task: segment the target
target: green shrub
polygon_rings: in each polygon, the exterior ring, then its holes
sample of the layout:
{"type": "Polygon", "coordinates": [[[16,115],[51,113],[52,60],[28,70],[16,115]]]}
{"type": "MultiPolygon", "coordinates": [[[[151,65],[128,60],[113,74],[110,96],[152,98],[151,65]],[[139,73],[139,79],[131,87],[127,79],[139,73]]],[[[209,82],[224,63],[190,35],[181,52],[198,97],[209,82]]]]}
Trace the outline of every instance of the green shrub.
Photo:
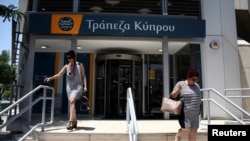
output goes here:
{"type": "Polygon", "coordinates": [[[10,98],[10,91],[9,90],[5,90],[2,95],[2,98],[5,99],[5,100],[10,98]]]}

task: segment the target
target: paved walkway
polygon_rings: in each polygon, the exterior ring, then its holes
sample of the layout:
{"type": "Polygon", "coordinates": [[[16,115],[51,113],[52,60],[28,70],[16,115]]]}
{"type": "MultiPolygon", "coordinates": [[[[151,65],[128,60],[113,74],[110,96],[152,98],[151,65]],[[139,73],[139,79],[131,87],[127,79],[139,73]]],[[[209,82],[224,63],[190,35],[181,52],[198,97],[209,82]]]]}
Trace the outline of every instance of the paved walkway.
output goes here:
{"type": "MultiPolygon", "coordinates": [[[[52,138],[49,140],[54,140],[60,138],[61,141],[67,140],[72,134],[76,134],[73,136],[80,139],[81,141],[83,137],[92,139],[95,141],[94,139],[100,140],[100,138],[106,138],[107,141],[112,137],[114,138],[117,137],[121,138],[121,136],[128,138],[127,124],[125,119],[115,120],[105,120],[100,118],[94,117],[88,117],[84,116],[82,117],[78,116],[78,128],[71,131],[66,129],[68,118],[64,116],[56,116],[52,125],[49,125],[44,128],[44,132],[46,135],[39,137],[44,138],[52,138]]],[[[179,125],[177,120],[138,120],[137,123],[140,136],[140,139],[144,141],[159,140],[173,140],[175,133],[179,130],[179,125]]],[[[200,126],[198,130],[199,135],[198,137],[200,141],[207,141],[207,138],[203,138],[207,133],[207,121],[202,120],[200,126]]],[[[232,121],[220,120],[212,120],[210,124],[225,124],[232,123],[232,121]]],[[[41,122],[41,116],[36,116],[32,118],[31,128],[36,124],[41,122]]],[[[36,141],[32,137],[28,137],[25,141],[36,141]]],[[[22,136],[22,134],[18,134],[14,137],[19,138],[22,136]]],[[[35,130],[40,132],[41,128],[40,127],[35,130]]],[[[49,116],[46,119],[47,123],[49,120],[49,116]]],[[[116,140],[115,138],[111,141],[116,140]]],[[[186,141],[185,139],[182,141],[186,141]]]]}
{"type": "MultiPolygon", "coordinates": [[[[123,120],[105,120],[96,118],[86,117],[78,117],[78,126],[77,130],[74,130],[74,132],[78,133],[82,132],[87,133],[127,133],[127,124],[125,119],[123,120]]],[[[177,120],[138,120],[137,122],[139,133],[176,133],[179,128],[179,125],[177,120]]],[[[57,133],[72,132],[72,131],[66,130],[67,122],[67,118],[63,117],[55,117],[54,123],[51,125],[49,125],[44,128],[46,132],[57,133]]],[[[207,132],[207,121],[203,121],[202,119],[198,132],[205,133],[207,132]]],[[[210,122],[213,124],[226,124],[226,120],[214,120],[210,122]]],[[[41,117],[39,118],[33,119],[33,124],[40,122],[41,117]]],[[[37,131],[41,131],[41,128],[38,128],[37,131]]]]}
{"type": "MultiPolygon", "coordinates": [[[[77,130],[74,131],[77,133],[81,132],[90,133],[127,133],[127,123],[125,119],[113,120],[108,120],[96,117],[84,116],[78,116],[78,126],[77,130]]],[[[177,120],[138,120],[137,122],[139,133],[176,133],[179,128],[180,128],[179,124],[177,120]]],[[[54,121],[52,125],[49,125],[44,128],[46,132],[51,132],[51,133],[55,132],[57,133],[72,132],[66,129],[67,124],[68,120],[67,116],[55,116],[54,121]]],[[[205,120],[201,120],[200,129],[199,127],[198,132],[202,133],[206,133],[207,131],[207,123],[209,123],[205,120]]],[[[211,124],[228,124],[228,123],[232,124],[237,124],[237,123],[225,120],[211,120],[211,124]]],[[[41,123],[41,116],[33,116],[31,126],[32,126],[38,123],[41,123]]],[[[50,120],[48,116],[46,119],[47,123],[50,120]]],[[[41,132],[41,128],[37,128],[36,130],[41,132]]],[[[4,129],[1,131],[4,132],[4,129]]]]}

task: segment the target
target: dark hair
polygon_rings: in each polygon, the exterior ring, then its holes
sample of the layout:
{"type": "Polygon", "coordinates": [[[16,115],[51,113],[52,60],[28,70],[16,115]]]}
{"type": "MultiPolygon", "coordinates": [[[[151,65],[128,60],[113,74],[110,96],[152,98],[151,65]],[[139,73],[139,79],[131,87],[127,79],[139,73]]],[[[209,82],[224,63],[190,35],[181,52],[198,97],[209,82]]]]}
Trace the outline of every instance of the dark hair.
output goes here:
{"type": "Polygon", "coordinates": [[[66,52],[66,55],[71,57],[74,58],[75,58],[75,51],[73,50],[68,50],[70,51],[66,52]]]}
{"type": "Polygon", "coordinates": [[[189,69],[191,70],[188,70],[187,74],[187,78],[198,77],[199,77],[199,75],[198,71],[194,69],[189,69]]]}

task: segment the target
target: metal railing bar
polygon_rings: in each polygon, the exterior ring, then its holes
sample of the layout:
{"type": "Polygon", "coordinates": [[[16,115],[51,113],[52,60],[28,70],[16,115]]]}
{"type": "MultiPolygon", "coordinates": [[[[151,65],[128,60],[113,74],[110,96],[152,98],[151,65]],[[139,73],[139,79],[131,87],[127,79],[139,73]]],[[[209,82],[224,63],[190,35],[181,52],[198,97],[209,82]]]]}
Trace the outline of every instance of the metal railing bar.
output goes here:
{"type": "Polygon", "coordinates": [[[50,90],[54,91],[52,87],[41,85],[40,85],[34,89],[18,100],[6,108],[0,112],[0,116],[1,115],[11,109],[15,106],[23,101],[32,94],[39,90],[41,88],[52,89],[50,90]]]}
{"type": "MultiPolygon", "coordinates": [[[[230,89],[225,89],[224,91],[224,95],[228,98],[240,98],[240,104],[237,105],[241,105],[239,106],[243,107],[243,98],[250,98],[250,95],[246,96],[248,95],[243,95],[243,91],[247,91],[248,90],[249,92],[250,88],[232,88],[230,89]],[[240,93],[240,95],[235,95],[231,96],[233,95],[228,96],[228,93],[226,93],[231,91],[239,91],[240,93]]],[[[241,114],[241,119],[244,120],[244,115],[242,111],[241,114]]]]}
{"type": "Polygon", "coordinates": [[[237,91],[246,90],[250,90],[250,88],[232,88],[230,89],[226,89],[223,91],[237,91]]]}
{"type": "Polygon", "coordinates": [[[225,96],[220,93],[214,89],[212,88],[207,88],[205,89],[201,89],[201,91],[212,91],[222,98],[228,102],[233,106],[245,114],[250,117],[250,114],[246,111],[240,107],[230,100],[225,96]]]}
{"type": "Polygon", "coordinates": [[[7,120],[6,121],[5,123],[0,126],[0,130],[3,126],[4,128],[6,126],[15,120],[19,117],[24,113],[29,110],[32,106],[39,102],[42,98],[38,97],[40,98],[38,98],[34,101],[33,101],[31,105],[27,106],[23,109],[16,115],[7,120]]]}
{"type": "Polygon", "coordinates": [[[134,104],[132,100],[132,98],[130,98],[130,104],[131,102],[130,110],[132,114],[131,113],[131,117],[133,124],[132,123],[135,134],[138,134],[138,128],[136,123],[137,119],[136,120],[135,113],[134,104]]]}
{"type": "MultiPolygon", "coordinates": [[[[1,129],[9,124],[15,120],[19,117],[24,113],[27,111],[41,100],[44,99],[52,100],[51,99],[53,98],[44,98],[40,97],[36,99],[28,106],[27,106],[23,109],[17,114],[9,119],[3,124],[0,126],[0,130],[1,129]]],[[[53,110],[52,108],[51,110],[53,110]]]]}
{"type": "MultiPolygon", "coordinates": [[[[130,130],[129,133],[129,141],[133,141],[133,139],[132,132],[130,130]]],[[[132,128],[131,125],[131,124],[126,125],[129,127],[127,128],[131,128],[129,130],[132,128]]]]}
{"type": "Polygon", "coordinates": [[[127,112],[126,114],[127,126],[129,134],[129,140],[132,141],[138,141],[138,130],[137,121],[135,113],[134,104],[132,95],[131,88],[128,88],[127,91],[127,112]]]}
{"type": "Polygon", "coordinates": [[[238,121],[243,125],[245,125],[247,124],[238,118],[233,114],[225,108],[222,106],[217,102],[213,99],[204,99],[204,102],[206,100],[207,101],[211,101],[215,104],[220,108],[231,116],[238,121]]]}
{"type": "Polygon", "coordinates": [[[22,141],[23,140],[34,131],[34,130],[42,125],[42,123],[40,123],[32,127],[32,129],[28,131],[25,135],[21,137],[18,141],[22,141]]]}
{"type": "Polygon", "coordinates": [[[130,114],[130,110],[129,106],[130,108],[129,99],[129,95],[127,91],[127,111],[126,116],[127,126],[127,130],[129,133],[129,141],[132,141],[133,140],[132,136],[131,127],[132,129],[130,122],[131,119],[130,114]]]}
{"type": "MultiPolygon", "coordinates": [[[[137,119],[135,114],[134,102],[133,99],[131,99],[131,102],[133,106],[131,108],[133,113],[134,113],[133,115],[135,116],[132,117],[133,121],[134,122],[133,125],[134,125],[134,130],[135,130],[136,137],[138,135],[138,126],[137,126],[137,119]],[[133,107],[133,108],[132,108],[133,107]]],[[[131,93],[132,94],[132,93],[131,93]]],[[[131,96],[132,96],[132,95],[131,96]]]]}
{"type": "Polygon", "coordinates": [[[48,125],[51,125],[53,122],[52,118],[50,122],[40,123],[39,123],[34,126],[21,138],[18,140],[20,141],[24,140],[27,136],[31,134],[36,128],[41,127],[48,125]]]}
{"type": "Polygon", "coordinates": [[[250,98],[250,96],[225,96],[228,98],[250,98]]]}
{"type": "Polygon", "coordinates": [[[23,137],[18,140],[21,141],[22,141],[37,128],[41,126],[41,128],[42,126],[41,131],[44,131],[44,127],[45,125],[49,125],[53,123],[54,119],[54,88],[50,87],[52,91],[52,95],[51,98],[49,96],[47,99],[46,94],[46,92],[47,88],[44,88],[43,93],[43,97],[40,96],[39,98],[42,98],[39,100],[43,99],[43,103],[42,116],[42,122],[37,124],[38,125],[36,125],[26,133],[23,137]],[[51,99],[51,119],[50,122],[45,122],[45,118],[46,106],[46,100],[49,99],[51,99]]]}
{"type": "Polygon", "coordinates": [[[0,112],[0,116],[6,112],[10,110],[14,107],[28,98],[33,94],[39,90],[39,89],[43,88],[43,94],[44,95],[40,96],[33,101],[32,102],[32,103],[28,105],[24,108],[17,114],[9,119],[5,120],[7,121],[1,125],[0,128],[1,129],[9,124],[19,117],[24,113],[34,106],[36,104],[41,100],[43,100],[42,115],[42,122],[34,126],[21,138],[18,140],[20,141],[24,140],[29,134],[33,132],[36,128],[41,126],[42,127],[42,131],[44,131],[44,127],[45,125],[49,125],[53,123],[54,119],[54,88],[49,86],[41,85],[39,85],[39,86],[32,90],[24,96],[6,108],[4,110],[0,112]],[[47,100],[51,100],[51,118],[49,122],[45,122],[46,108],[46,102],[47,100]],[[52,92],[51,97],[49,97],[46,95],[48,89],[53,91],[52,92]]]}

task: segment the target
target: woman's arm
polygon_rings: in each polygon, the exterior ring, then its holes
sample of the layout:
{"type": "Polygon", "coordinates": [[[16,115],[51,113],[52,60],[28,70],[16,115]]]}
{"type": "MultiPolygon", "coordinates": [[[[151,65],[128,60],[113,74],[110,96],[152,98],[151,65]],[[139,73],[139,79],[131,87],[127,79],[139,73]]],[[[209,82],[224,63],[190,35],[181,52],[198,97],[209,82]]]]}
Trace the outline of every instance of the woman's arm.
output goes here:
{"type": "Polygon", "coordinates": [[[182,86],[183,85],[179,84],[177,89],[175,89],[171,92],[170,97],[174,99],[176,99],[180,93],[180,92],[182,88],[182,86]]]}
{"type": "Polygon", "coordinates": [[[82,63],[81,62],[80,69],[83,82],[83,91],[86,92],[87,90],[87,84],[85,72],[85,69],[82,63]]]}
{"type": "Polygon", "coordinates": [[[66,64],[60,71],[60,72],[50,77],[45,78],[44,81],[47,82],[48,82],[54,79],[58,79],[60,77],[65,74],[66,70],[66,64]]]}

